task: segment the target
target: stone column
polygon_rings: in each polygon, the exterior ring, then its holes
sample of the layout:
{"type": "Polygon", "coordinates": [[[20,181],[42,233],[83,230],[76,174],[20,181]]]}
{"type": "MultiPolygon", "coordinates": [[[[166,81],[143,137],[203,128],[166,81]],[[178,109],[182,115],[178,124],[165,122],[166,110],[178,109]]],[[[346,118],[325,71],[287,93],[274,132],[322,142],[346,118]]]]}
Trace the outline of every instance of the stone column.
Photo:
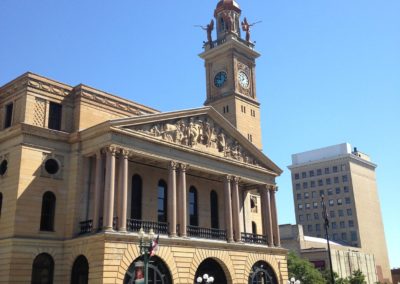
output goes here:
{"type": "Polygon", "coordinates": [[[94,201],[93,208],[93,230],[96,231],[99,227],[99,223],[101,204],[101,192],[103,188],[102,185],[103,185],[102,180],[103,182],[103,163],[101,151],[100,150],[95,154],[96,159],[95,178],[94,194],[93,203],[94,201]]]}
{"type": "Polygon", "coordinates": [[[125,150],[121,150],[120,156],[119,167],[119,200],[118,205],[119,203],[118,222],[118,230],[122,232],[126,232],[127,230],[126,226],[127,222],[127,213],[128,191],[128,162],[129,164],[128,158],[129,152],[125,150]]]}
{"type": "Polygon", "coordinates": [[[232,210],[231,189],[231,175],[230,177],[229,175],[225,177],[224,182],[224,189],[225,209],[225,219],[227,235],[227,241],[229,242],[233,242],[233,229],[232,210]]]}
{"type": "Polygon", "coordinates": [[[272,221],[271,203],[270,198],[270,193],[267,185],[263,185],[259,189],[261,196],[262,221],[263,223],[263,234],[267,236],[267,241],[269,246],[273,246],[274,244],[273,226],[272,221]]]}
{"type": "Polygon", "coordinates": [[[187,165],[181,164],[180,163],[179,170],[179,187],[178,191],[179,199],[179,206],[178,204],[179,212],[178,210],[180,232],[179,232],[181,237],[186,237],[187,235],[187,207],[186,186],[186,173],[187,165]]]}
{"type": "Polygon", "coordinates": [[[280,237],[279,226],[277,216],[277,210],[275,192],[276,194],[277,189],[274,185],[270,187],[271,203],[272,218],[273,230],[274,242],[275,246],[280,246],[280,237]]]}
{"type": "Polygon", "coordinates": [[[233,224],[233,228],[234,240],[237,242],[241,241],[241,233],[242,229],[240,227],[240,220],[239,195],[239,179],[238,177],[234,177],[232,181],[232,186],[233,184],[232,191],[232,208],[233,224]]]}
{"type": "Polygon", "coordinates": [[[113,147],[106,147],[106,167],[105,184],[104,203],[103,224],[103,228],[107,231],[113,231],[114,200],[115,182],[115,163],[116,149],[113,147]]]}
{"type": "Polygon", "coordinates": [[[169,233],[171,237],[176,237],[177,216],[176,212],[177,204],[176,180],[176,168],[177,166],[175,162],[171,161],[169,167],[168,191],[168,215],[169,229],[169,233]]]}

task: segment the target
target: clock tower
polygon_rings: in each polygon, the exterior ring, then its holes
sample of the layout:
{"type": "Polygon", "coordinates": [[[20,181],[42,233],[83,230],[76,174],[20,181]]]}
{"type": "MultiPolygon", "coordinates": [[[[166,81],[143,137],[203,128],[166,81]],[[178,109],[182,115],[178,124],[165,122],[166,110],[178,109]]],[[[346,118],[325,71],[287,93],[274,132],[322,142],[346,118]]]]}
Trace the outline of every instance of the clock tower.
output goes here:
{"type": "Polygon", "coordinates": [[[240,22],[241,9],[235,0],[221,0],[218,3],[214,13],[217,39],[212,41],[212,32],[214,28],[214,19],[207,27],[208,40],[204,45],[204,52],[199,56],[205,60],[207,91],[207,98],[204,104],[213,107],[229,121],[250,141],[260,149],[262,148],[260,118],[260,104],[257,99],[256,92],[255,65],[255,59],[261,55],[254,50],[254,45],[250,40],[250,26],[245,18],[240,22]],[[241,38],[241,28],[246,34],[246,40],[241,38]]]}

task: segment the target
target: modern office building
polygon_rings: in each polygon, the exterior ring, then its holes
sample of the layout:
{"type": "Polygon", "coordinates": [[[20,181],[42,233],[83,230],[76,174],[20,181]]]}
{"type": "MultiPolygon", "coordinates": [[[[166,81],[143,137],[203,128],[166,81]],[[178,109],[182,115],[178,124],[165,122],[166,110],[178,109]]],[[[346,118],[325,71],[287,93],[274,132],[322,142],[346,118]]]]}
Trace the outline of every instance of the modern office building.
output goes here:
{"type": "MultiPolygon", "coordinates": [[[[329,268],[328,248],[326,239],[304,235],[303,225],[296,225],[286,224],[279,226],[280,230],[281,242],[281,246],[297,253],[301,257],[313,263],[316,268],[322,271],[329,268]]],[[[360,248],[350,246],[346,246],[337,242],[331,241],[330,246],[331,249],[332,263],[333,270],[337,273],[339,277],[344,279],[352,275],[353,271],[360,270],[366,276],[366,284],[374,284],[378,281],[375,266],[375,259],[373,254],[363,252],[360,248]]]]}
{"type": "Polygon", "coordinates": [[[305,152],[292,155],[292,164],[289,168],[292,176],[293,193],[297,224],[302,224],[306,235],[318,237],[324,237],[324,222],[322,214],[321,198],[323,194],[330,223],[329,233],[332,240],[348,245],[362,248],[362,250],[375,256],[376,268],[379,282],[391,282],[391,276],[380,206],[375,173],[376,164],[372,163],[369,156],[351,147],[349,143],[344,143],[324,148],[305,152]]]}
{"type": "MultiPolygon", "coordinates": [[[[151,259],[149,283],[169,284],[174,283],[194,283],[195,279],[206,274],[214,277],[214,283],[223,284],[287,283],[287,250],[280,246],[276,201],[276,178],[282,170],[261,152],[261,136],[259,104],[255,84],[255,59],[259,56],[250,40],[241,38],[240,21],[241,9],[234,0],[221,0],[214,11],[217,40],[212,40],[213,25],[208,26],[208,38],[201,56],[205,61],[207,92],[205,107],[164,113],[151,108],[82,84],[72,86],[31,73],[26,73],[4,85],[0,89],[0,283],[81,283],[135,283],[135,262],[141,259],[139,229],[149,232],[152,228],[159,236],[159,249],[151,259]]],[[[150,94],[131,94],[139,98],[150,94]]]]}

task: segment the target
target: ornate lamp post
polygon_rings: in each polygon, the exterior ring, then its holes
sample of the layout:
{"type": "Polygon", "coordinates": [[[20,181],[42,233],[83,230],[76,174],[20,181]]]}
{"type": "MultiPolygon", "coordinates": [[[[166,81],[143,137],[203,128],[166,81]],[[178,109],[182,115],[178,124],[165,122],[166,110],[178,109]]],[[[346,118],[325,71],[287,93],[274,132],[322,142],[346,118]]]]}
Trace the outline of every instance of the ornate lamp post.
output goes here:
{"type": "Polygon", "coordinates": [[[150,230],[149,234],[146,234],[143,229],[142,227],[138,233],[140,240],[139,246],[140,250],[140,254],[143,255],[144,271],[144,284],[148,284],[148,266],[150,258],[150,254],[153,246],[153,240],[155,235],[153,229],[150,229],[150,230]]]}
{"type": "Polygon", "coordinates": [[[209,274],[204,274],[203,277],[199,276],[196,280],[196,283],[214,283],[214,277],[207,275],[209,274]]]}
{"type": "Polygon", "coordinates": [[[328,255],[330,267],[330,271],[331,283],[334,284],[335,284],[335,281],[333,271],[331,254],[329,236],[328,230],[329,226],[329,221],[327,213],[326,206],[324,200],[324,195],[321,196],[323,211],[324,225],[326,238],[328,251],[328,255]]]}
{"type": "Polygon", "coordinates": [[[287,284],[300,284],[302,283],[298,280],[296,280],[293,276],[291,279],[287,281],[287,284]]]}

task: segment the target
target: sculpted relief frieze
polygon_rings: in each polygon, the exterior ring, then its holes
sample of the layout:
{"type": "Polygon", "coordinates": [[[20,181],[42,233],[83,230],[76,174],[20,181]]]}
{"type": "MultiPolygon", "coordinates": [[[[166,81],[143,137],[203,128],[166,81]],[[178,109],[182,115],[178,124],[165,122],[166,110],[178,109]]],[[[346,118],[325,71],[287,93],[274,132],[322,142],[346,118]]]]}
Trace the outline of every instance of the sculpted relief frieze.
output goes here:
{"type": "Polygon", "coordinates": [[[233,138],[228,135],[221,127],[204,115],[205,116],[191,117],[155,123],[153,124],[128,127],[132,130],[144,133],[165,141],[203,151],[220,156],[229,158],[249,164],[259,166],[258,161],[252,156],[233,138]]]}

